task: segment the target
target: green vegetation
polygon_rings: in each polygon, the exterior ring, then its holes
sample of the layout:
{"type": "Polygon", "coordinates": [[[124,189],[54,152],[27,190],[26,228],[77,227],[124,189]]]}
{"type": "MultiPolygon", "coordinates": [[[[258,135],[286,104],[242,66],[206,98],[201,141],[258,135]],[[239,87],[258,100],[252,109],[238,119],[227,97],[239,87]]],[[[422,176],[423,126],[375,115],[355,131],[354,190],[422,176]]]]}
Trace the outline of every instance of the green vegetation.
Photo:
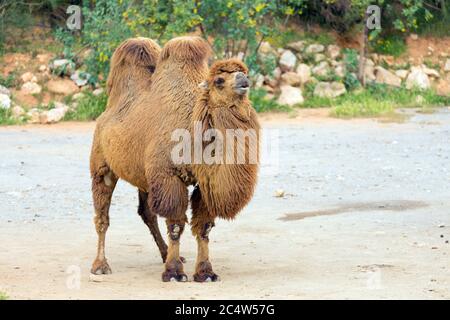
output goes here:
{"type": "Polygon", "coordinates": [[[9,298],[6,293],[2,292],[0,292],[0,300],[7,300],[9,298]]]}
{"type": "Polygon", "coordinates": [[[391,55],[397,57],[401,55],[405,52],[407,48],[405,40],[402,36],[394,35],[383,38],[378,39],[373,46],[373,50],[378,53],[386,55],[391,55]]]}
{"type": "Polygon", "coordinates": [[[78,105],[75,111],[69,111],[66,115],[64,119],[67,120],[71,120],[84,121],[95,120],[105,109],[107,101],[107,97],[106,93],[103,93],[97,96],[96,96],[89,92],[86,92],[85,96],[78,101],[78,105]]]}
{"type": "Polygon", "coordinates": [[[288,111],[292,110],[290,107],[283,105],[278,104],[274,98],[270,99],[266,96],[266,92],[265,90],[261,88],[262,89],[254,89],[250,91],[250,99],[252,102],[253,107],[254,107],[257,112],[278,111],[288,111]]]}
{"type": "Polygon", "coordinates": [[[363,117],[376,116],[386,114],[392,111],[396,108],[427,108],[450,105],[450,97],[439,96],[431,90],[408,90],[404,88],[395,88],[376,84],[372,84],[367,87],[367,90],[357,90],[334,99],[316,97],[312,96],[311,90],[306,90],[306,96],[305,103],[301,106],[304,108],[311,108],[328,107],[332,108],[332,114],[338,117],[363,117]],[[423,97],[418,99],[419,96],[423,97]]]}
{"type": "Polygon", "coordinates": [[[0,108],[0,125],[13,125],[22,123],[23,121],[16,119],[12,117],[12,114],[10,109],[4,109],[0,108]]]}

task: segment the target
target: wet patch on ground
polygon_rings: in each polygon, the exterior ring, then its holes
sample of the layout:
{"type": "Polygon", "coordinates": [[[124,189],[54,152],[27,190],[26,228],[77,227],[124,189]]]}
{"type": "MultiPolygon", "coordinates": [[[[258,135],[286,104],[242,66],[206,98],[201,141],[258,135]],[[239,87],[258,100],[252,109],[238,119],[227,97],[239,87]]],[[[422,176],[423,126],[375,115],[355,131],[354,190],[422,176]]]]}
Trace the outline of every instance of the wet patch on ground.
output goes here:
{"type": "Polygon", "coordinates": [[[278,220],[286,221],[290,221],[301,220],[307,218],[321,216],[327,216],[340,214],[354,212],[381,211],[393,211],[398,212],[423,208],[428,206],[428,204],[424,202],[420,201],[406,200],[391,200],[387,201],[363,202],[346,204],[340,205],[334,208],[322,210],[301,212],[297,213],[286,214],[278,220]]]}

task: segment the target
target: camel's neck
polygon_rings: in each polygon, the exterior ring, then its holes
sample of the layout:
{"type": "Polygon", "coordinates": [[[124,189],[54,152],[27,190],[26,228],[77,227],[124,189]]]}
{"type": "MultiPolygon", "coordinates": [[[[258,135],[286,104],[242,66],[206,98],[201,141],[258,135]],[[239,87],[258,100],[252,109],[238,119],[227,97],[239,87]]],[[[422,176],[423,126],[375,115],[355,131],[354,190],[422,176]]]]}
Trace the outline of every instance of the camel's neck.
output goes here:
{"type": "MultiPolygon", "coordinates": [[[[225,218],[232,218],[245,206],[252,196],[256,182],[259,158],[259,124],[255,112],[248,99],[241,99],[239,106],[235,103],[218,105],[219,104],[209,105],[210,100],[207,93],[203,93],[200,99],[198,99],[193,111],[192,131],[194,139],[198,141],[198,131],[202,131],[202,159],[193,159],[198,162],[192,166],[192,172],[198,182],[203,197],[211,214],[225,218]],[[210,134],[215,137],[211,140],[210,134]]],[[[194,145],[194,149],[199,146],[194,145]]]]}

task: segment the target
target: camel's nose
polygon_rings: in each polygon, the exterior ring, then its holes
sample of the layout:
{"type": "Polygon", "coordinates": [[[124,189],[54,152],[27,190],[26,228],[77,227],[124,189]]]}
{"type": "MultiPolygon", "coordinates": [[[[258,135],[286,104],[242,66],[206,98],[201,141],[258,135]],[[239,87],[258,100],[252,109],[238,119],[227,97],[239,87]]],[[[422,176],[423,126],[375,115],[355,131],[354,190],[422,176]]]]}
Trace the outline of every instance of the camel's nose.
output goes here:
{"type": "Polygon", "coordinates": [[[246,75],[242,72],[237,72],[235,77],[236,83],[236,87],[249,87],[250,83],[250,82],[246,75]]]}

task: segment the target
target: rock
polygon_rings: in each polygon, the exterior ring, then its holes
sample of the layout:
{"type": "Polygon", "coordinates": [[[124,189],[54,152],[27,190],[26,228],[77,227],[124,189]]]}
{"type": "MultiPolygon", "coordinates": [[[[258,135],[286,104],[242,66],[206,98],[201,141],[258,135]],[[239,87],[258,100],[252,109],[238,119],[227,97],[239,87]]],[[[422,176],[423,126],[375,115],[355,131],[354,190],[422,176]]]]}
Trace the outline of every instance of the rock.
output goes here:
{"type": "Polygon", "coordinates": [[[270,44],[270,43],[265,41],[263,42],[262,42],[259,48],[259,50],[258,52],[264,55],[266,55],[270,54],[274,52],[274,50],[270,44]]]}
{"type": "Polygon", "coordinates": [[[38,109],[36,108],[32,108],[27,112],[27,116],[29,117],[28,123],[39,123],[40,121],[39,116],[40,118],[40,114],[38,109]]]}
{"type": "Polygon", "coordinates": [[[44,122],[43,122],[41,116],[40,119],[41,123],[45,123],[47,124],[59,122],[61,120],[62,120],[66,113],[69,109],[68,107],[64,105],[64,106],[57,107],[53,109],[46,111],[46,118],[44,122]]]}
{"type": "Polygon", "coordinates": [[[104,89],[102,88],[98,88],[96,89],[92,92],[94,96],[98,96],[102,94],[104,91],[104,89]]]}
{"type": "Polygon", "coordinates": [[[31,95],[32,94],[37,94],[41,93],[42,90],[41,86],[34,82],[26,82],[22,85],[21,89],[22,93],[31,95]]]}
{"type": "Polygon", "coordinates": [[[311,68],[307,65],[302,63],[297,66],[296,73],[299,75],[300,79],[300,84],[304,84],[310,81],[311,75],[311,68]]]}
{"type": "Polygon", "coordinates": [[[327,52],[328,56],[332,59],[334,59],[338,58],[340,54],[340,50],[341,50],[339,46],[335,45],[329,45],[327,48],[327,52]]]}
{"type": "Polygon", "coordinates": [[[289,50],[285,50],[282,54],[280,58],[279,64],[281,69],[285,72],[293,70],[296,64],[297,59],[295,55],[289,50]]]}
{"type": "Polygon", "coordinates": [[[74,81],[76,85],[80,87],[86,85],[91,77],[92,76],[88,73],[78,70],[72,74],[70,78],[74,81]]]}
{"type": "Polygon", "coordinates": [[[282,72],[280,68],[278,67],[276,67],[273,71],[273,75],[274,79],[278,79],[277,80],[281,77],[282,72]]]}
{"type": "Polygon", "coordinates": [[[72,96],[73,101],[74,100],[78,100],[84,97],[85,95],[84,93],[80,92],[76,93],[72,96]]]}
{"type": "Polygon", "coordinates": [[[78,87],[75,83],[68,79],[60,79],[56,80],[50,80],[47,84],[47,89],[51,92],[56,94],[69,95],[76,93],[78,91],[78,87]]]}
{"type": "Polygon", "coordinates": [[[345,85],[339,82],[319,82],[316,86],[314,90],[314,96],[330,98],[334,98],[346,93],[346,90],[345,85]]]}
{"type": "Polygon", "coordinates": [[[319,44],[311,44],[306,48],[305,53],[309,54],[320,53],[324,52],[325,48],[323,45],[319,44]]]}
{"type": "Polygon", "coordinates": [[[25,110],[21,107],[19,106],[15,106],[11,109],[12,113],[12,116],[17,119],[18,118],[19,118],[25,114],[25,110]]]}
{"type": "Polygon", "coordinates": [[[330,69],[329,65],[327,61],[322,61],[317,65],[312,68],[312,72],[314,75],[321,76],[325,76],[329,73],[330,69]]]}
{"type": "Polygon", "coordinates": [[[399,69],[401,70],[397,70],[396,69],[395,74],[403,80],[407,78],[409,71],[404,69],[399,69]]]}
{"type": "Polygon", "coordinates": [[[284,73],[281,77],[282,83],[285,84],[293,86],[297,86],[301,84],[301,80],[302,80],[301,76],[295,72],[292,71],[284,73]]]}
{"type": "Polygon", "coordinates": [[[345,67],[341,64],[339,65],[337,65],[334,70],[335,74],[339,77],[343,78],[345,75],[345,67]]]}
{"type": "Polygon", "coordinates": [[[436,92],[438,95],[445,96],[450,96],[450,75],[448,78],[447,76],[447,81],[443,79],[439,80],[439,81],[436,87],[436,92]]]}
{"type": "Polygon", "coordinates": [[[422,65],[421,67],[424,73],[428,75],[429,76],[436,78],[439,78],[440,76],[439,72],[434,69],[429,68],[425,65],[422,65]]]}
{"type": "Polygon", "coordinates": [[[450,72],[450,59],[447,59],[444,67],[444,71],[446,72],[450,72]]]}
{"type": "Polygon", "coordinates": [[[275,191],[275,195],[273,196],[278,197],[284,197],[285,193],[286,192],[282,189],[278,189],[275,191]]]}
{"type": "Polygon", "coordinates": [[[281,93],[278,99],[278,103],[284,105],[292,106],[298,104],[300,104],[304,102],[304,98],[303,98],[301,89],[287,85],[284,85],[280,86],[281,93]]]}
{"type": "Polygon", "coordinates": [[[25,72],[27,73],[22,74],[21,78],[22,82],[37,82],[37,79],[35,75],[34,77],[34,74],[30,72],[25,72]]]}
{"type": "Polygon", "coordinates": [[[323,54],[319,53],[314,56],[314,61],[317,63],[321,61],[326,60],[326,56],[323,54]]]}
{"type": "Polygon", "coordinates": [[[50,70],[54,73],[60,75],[64,74],[71,75],[75,68],[75,63],[70,60],[66,59],[58,59],[56,60],[55,60],[49,64],[50,70]]]}
{"type": "Polygon", "coordinates": [[[263,84],[267,85],[265,86],[271,86],[269,87],[274,88],[278,86],[278,80],[277,80],[274,78],[270,76],[266,75],[264,78],[264,80],[263,84]]]}
{"type": "Polygon", "coordinates": [[[392,86],[400,87],[401,85],[401,78],[389,71],[380,66],[376,66],[378,67],[375,67],[376,77],[375,81],[378,83],[386,84],[392,86]]]}
{"type": "Polygon", "coordinates": [[[265,78],[262,74],[257,74],[255,77],[255,87],[257,88],[261,88],[263,86],[265,78]]]}
{"type": "Polygon", "coordinates": [[[11,105],[11,100],[9,96],[1,93],[0,96],[0,109],[10,109],[11,105]]]}
{"type": "Polygon", "coordinates": [[[274,92],[274,88],[268,85],[264,85],[262,88],[267,92],[266,97],[269,94],[273,94],[274,92]]]}
{"type": "Polygon", "coordinates": [[[415,87],[417,87],[421,89],[426,89],[430,88],[430,81],[427,74],[419,67],[413,67],[412,66],[411,71],[406,80],[406,87],[407,89],[411,89],[415,87]]]}
{"type": "Polygon", "coordinates": [[[4,94],[8,96],[12,95],[11,94],[10,90],[7,88],[1,85],[0,86],[0,94],[4,94]]]}
{"type": "Polygon", "coordinates": [[[40,65],[39,67],[39,71],[42,72],[48,71],[47,70],[47,66],[45,65],[40,65]]]}
{"type": "Polygon", "coordinates": [[[297,52],[302,52],[305,47],[305,41],[295,41],[297,42],[292,42],[287,45],[287,48],[297,52]]]}
{"type": "Polygon", "coordinates": [[[415,40],[414,41],[418,40],[418,35],[416,34],[411,34],[410,36],[411,40],[415,40]]]}
{"type": "Polygon", "coordinates": [[[393,56],[389,55],[383,55],[379,57],[381,58],[379,59],[384,60],[384,61],[387,65],[392,66],[394,64],[395,60],[393,56]]]}

